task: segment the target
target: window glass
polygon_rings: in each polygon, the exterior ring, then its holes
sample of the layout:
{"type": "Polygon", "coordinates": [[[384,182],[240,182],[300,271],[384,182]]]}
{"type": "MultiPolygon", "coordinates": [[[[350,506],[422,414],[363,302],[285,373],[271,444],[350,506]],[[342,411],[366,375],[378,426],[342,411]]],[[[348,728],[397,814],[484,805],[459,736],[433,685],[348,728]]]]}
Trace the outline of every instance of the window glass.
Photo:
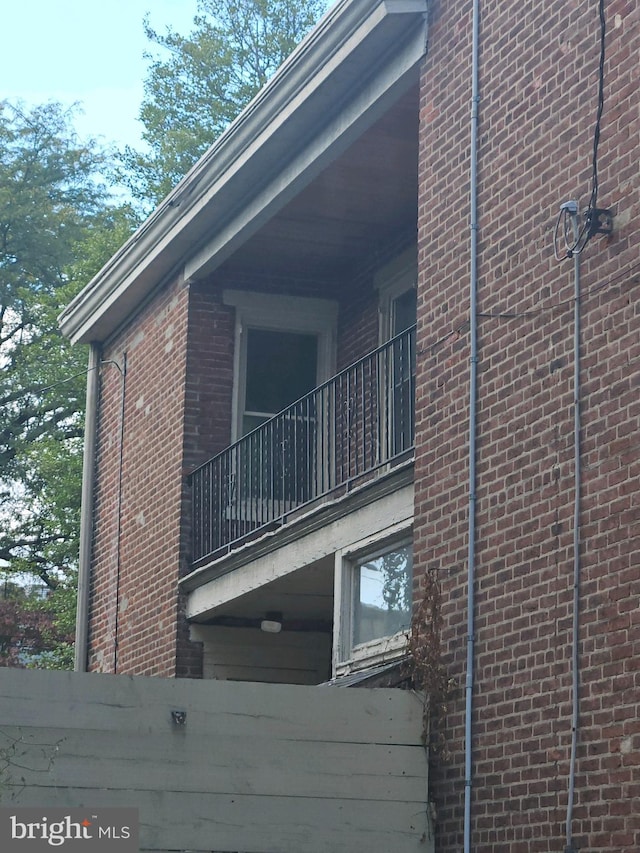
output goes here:
{"type": "Polygon", "coordinates": [[[357,561],[354,566],[354,595],[353,644],[358,645],[379,638],[391,636],[409,628],[411,620],[412,578],[412,545],[408,543],[402,546],[396,546],[374,557],[357,561]]]}
{"type": "Polygon", "coordinates": [[[392,321],[391,336],[394,337],[412,326],[416,323],[416,299],[417,293],[415,288],[411,288],[398,296],[392,300],[392,321]]]}
{"type": "Polygon", "coordinates": [[[249,328],[247,332],[246,383],[243,429],[246,433],[312,390],[316,386],[317,366],[317,337],[313,335],[249,328]]]}

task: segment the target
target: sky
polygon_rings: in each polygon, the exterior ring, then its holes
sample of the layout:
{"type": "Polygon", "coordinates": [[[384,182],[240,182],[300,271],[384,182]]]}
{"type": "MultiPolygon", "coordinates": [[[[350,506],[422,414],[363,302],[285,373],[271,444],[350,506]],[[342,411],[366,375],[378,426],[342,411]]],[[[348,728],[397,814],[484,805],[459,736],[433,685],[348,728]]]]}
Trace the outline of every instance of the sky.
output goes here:
{"type": "Polygon", "coordinates": [[[148,63],[143,57],[144,51],[150,47],[143,30],[143,18],[148,12],[152,27],[162,33],[168,25],[182,34],[189,33],[197,7],[197,0],[4,0],[0,33],[0,100],[23,100],[28,106],[55,100],[67,105],[79,102],[83,110],[73,122],[81,137],[101,137],[104,142],[140,147],[142,126],[137,120],[148,63]]]}

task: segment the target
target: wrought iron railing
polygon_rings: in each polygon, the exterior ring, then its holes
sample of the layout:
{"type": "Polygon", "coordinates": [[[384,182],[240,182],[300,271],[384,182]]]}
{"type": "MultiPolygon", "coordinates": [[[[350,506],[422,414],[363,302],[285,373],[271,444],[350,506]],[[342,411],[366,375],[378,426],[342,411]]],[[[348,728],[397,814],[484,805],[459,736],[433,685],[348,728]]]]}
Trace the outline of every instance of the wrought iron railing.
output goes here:
{"type": "Polygon", "coordinates": [[[281,519],[294,510],[403,457],[413,448],[415,391],[415,325],[342,371],[211,459],[191,474],[193,535],[193,562],[198,561],[281,519]]]}

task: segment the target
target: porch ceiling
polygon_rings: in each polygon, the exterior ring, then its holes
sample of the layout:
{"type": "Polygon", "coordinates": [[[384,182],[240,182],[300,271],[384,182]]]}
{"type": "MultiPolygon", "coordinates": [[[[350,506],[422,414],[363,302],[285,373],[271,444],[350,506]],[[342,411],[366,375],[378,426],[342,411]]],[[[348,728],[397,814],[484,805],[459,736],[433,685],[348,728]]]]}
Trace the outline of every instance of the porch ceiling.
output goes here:
{"type": "Polygon", "coordinates": [[[174,275],[194,280],[208,275],[225,263],[263,264],[267,257],[285,270],[311,264],[330,270],[374,248],[379,234],[401,224],[410,209],[416,216],[416,179],[417,101],[406,108],[413,124],[407,136],[402,98],[417,82],[427,42],[427,0],[338,0],[252,101],[144,223],[59,316],[60,328],[75,342],[104,341],[131,318],[152,292],[174,275]]]}
{"type": "Polygon", "coordinates": [[[210,622],[221,616],[251,619],[264,618],[267,612],[278,611],[282,613],[285,620],[318,620],[331,621],[333,617],[334,575],[334,559],[332,554],[302,569],[298,570],[227,602],[197,621],[205,623],[210,622]]]}
{"type": "Polygon", "coordinates": [[[221,272],[233,274],[245,274],[267,269],[274,274],[294,274],[303,271],[319,276],[356,267],[383,242],[400,233],[411,233],[416,229],[417,215],[418,108],[418,89],[417,84],[400,98],[392,108],[255,234],[221,266],[221,272]]]}

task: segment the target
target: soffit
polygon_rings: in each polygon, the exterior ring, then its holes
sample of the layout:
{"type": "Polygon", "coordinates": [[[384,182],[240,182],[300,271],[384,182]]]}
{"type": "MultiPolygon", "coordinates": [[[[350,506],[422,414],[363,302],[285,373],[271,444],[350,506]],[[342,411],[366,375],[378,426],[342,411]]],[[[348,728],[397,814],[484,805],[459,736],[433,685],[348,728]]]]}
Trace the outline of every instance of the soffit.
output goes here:
{"type": "Polygon", "coordinates": [[[243,244],[242,250],[235,253],[220,268],[226,274],[247,276],[268,269],[271,274],[284,275],[313,272],[314,277],[329,277],[356,269],[390,237],[415,230],[417,218],[418,88],[417,83],[391,107],[388,112],[360,137],[337,159],[243,244]]]}
{"type": "MultiPolygon", "coordinates": [[[[103,341],[127,320],[158,286],[181,271],[188,278],[203,277],[222,264],[296,198],[380,119],[417,80],[417,66],[426,46],[426,0],[339,0],[252,102],[124,246],[60,315],[61,330],[75,342],[103,341]]],[[[297,201],[303,210],[289,209],[289,215],[302,216],[310,203],[308,196],[297,201]]],[[[287,226],[286,216],[273,223],[274,230],[287,226]]],[[[326,238],[331,236],[329,217],[324,217],[326,238]]]]}

